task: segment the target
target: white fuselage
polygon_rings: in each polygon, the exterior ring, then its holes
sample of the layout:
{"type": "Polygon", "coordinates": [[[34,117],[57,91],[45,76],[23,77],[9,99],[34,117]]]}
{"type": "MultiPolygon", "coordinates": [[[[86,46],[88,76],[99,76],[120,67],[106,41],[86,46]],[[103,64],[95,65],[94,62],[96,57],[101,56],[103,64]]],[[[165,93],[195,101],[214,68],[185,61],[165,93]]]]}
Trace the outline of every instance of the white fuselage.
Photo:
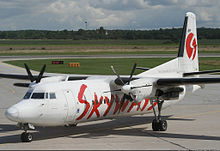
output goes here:
{"type": "MultiPolygon", "coordinates": [[[[73,124],[94,120],[109,118],[115,118],[121,116],[127,116],[150,113],[152,112],[152,106],[149,98],[146,98],[139,102],[140,109],[135,103],[126,99],[119,113],[120,104],[122,99],[123,93],[121,92],[106,92],[111,91],[118,88],[115,84],[111,84],[112,78],[107,78],[105,79],[80,80],[78,81],[65,81],[46,83],[40,83],[29,89],[30,96],[22,100],[8,109],[6,112],[6,116],[13,121],[21,123],[30,123],[34,125],[41,126],[53,126],[73,124]],[[43,92],[44,98],[31,97],[37,93],[42,94],[43,92]],[[51,94],[55,94],[55,98],[51,96],[51,94]]],[[[164,101],[163,109],[170,105],[179,101],[183,99],[188,88],[184,86],[184,92],[182,92],[177,100],[170,100],[164,101]]],[[[157,110],[157,102],[152,103],[157,110]]],[[[192,91],[192,87],[188,90],[192,91]]]]}

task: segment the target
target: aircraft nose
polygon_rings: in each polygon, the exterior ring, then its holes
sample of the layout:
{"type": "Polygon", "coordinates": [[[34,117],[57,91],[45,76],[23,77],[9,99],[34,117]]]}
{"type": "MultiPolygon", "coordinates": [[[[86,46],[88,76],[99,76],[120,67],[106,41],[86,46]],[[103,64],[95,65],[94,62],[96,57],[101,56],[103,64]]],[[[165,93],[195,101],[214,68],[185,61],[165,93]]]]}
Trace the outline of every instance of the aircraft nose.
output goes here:
{"type": "Polygon", "coordinates": [[[15,107],[11,107],[7,109],[5,113],[5,115],[8,119],[16,122],[17,120],[18,122],[19,113],[18,109],[15,107]]]}

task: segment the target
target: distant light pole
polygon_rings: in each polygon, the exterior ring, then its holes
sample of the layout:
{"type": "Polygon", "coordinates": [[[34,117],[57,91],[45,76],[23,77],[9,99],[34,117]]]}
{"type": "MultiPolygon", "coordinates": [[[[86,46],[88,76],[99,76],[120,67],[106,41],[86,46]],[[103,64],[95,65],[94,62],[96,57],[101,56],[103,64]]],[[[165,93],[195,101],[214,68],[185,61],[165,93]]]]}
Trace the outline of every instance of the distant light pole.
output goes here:
{"type": "Polygon", "coordinates": [[[85,27],[87,31],[87,21],[85,21],[85,27]]]}

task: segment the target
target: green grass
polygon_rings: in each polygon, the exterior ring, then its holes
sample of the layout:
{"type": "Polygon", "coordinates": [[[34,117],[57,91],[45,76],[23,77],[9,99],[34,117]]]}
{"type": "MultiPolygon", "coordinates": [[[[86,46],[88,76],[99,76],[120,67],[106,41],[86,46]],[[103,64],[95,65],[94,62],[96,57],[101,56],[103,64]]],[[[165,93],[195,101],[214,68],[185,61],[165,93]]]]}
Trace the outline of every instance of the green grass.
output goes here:
{"type": "MultiPolygon", "coordinates": [[[[117,58],[109,58],[107,59],[61,59],[65,62],[64,63],[63,65],[52,65],[51,62],[53,60],[60,60],[58,59],[51,59],[35,60],[31,60],[7,61],[6,63],[22,67],[24,67],[24,63],[27,63],[30,67],[30,68],[34,70],[39,71],[43,65],[43,64],[47,64],[46,72],[57,73],[81,74],[92,74],[109,75],[113,75],[113,73],[110,67],[112,64],[118,72],[122,75],[129,75],[131,71],[132,67],[135,62],[139,65],[138,66],[151,68],[161,64],[168,61],[172,59],[173,58],[123,58],[125,59],[117,58]],[[80,63],[80,67],[76,68],[70,67],[68,65],[69,62],[78,62],[80,63]]],[[[200,58],[200,70],[220,69],[220,58],[200,58]]],[[[141,70],[137,70],[136,69],[135,74],[142,72],[141,70]]]]}
{"type": "MultiPolygon", "coordinates": [[[[99,51],[83,52],[85,51],[79,52],[69,51],[65,51],[57,52],[59,51],[53,52],[48,51],[42,52],[43,51],[38,52],[34,51],[22,52],[4,52],[0,52],[0,56],[39,56],[46,55],[50,56],[61,55],[117,55],[130,54],[128,55],[136,54],[140,54],[138,55],[145,54],[172,54],[177,55],[178,53],[178,49],[175,51],[156,51],[158,50],[152,51],[135,51],[137,50],[131,51],[99,51]]],[[[217,51],[204,51],[198,52],[201,54],[203,54],[220,53],[220,50],[215,50],[217,51]]]]}
{"type": "MultiPolygon", "coordinates": [[[[137,40],[120,40],[122,39],[114,40],[109,39],[105,40],[78,40],[64,39],[58,40],[60,39],[27,39],[22,40],[6,39],[7,40],[0,39],[0,46],[43,46],[41,47],[48,46],[179,46],[179,42],[174,42],[170,40],[143,39],[137,40]]],[[[211,39],[213,40],[205,39],[199,40],[201,39],[198,40],[199,45],[206,45],[219,46],[220,44],[220,39],[211,39]]]]}
{"type": "Polygon", "coordinates": [[[60,46],[58,45],[63,46],[128,46],[126,45],[135,46],[156,45],[176,45],[176,43],[174,43],[168,40],[127,40],[73,40],[69,39],[65,40],[54,40],[42,39],[38,39],[36,40],[0,40],[0,46],[60,46]]]}
{"type": "MultiPolygon", "coordinates": [[[[133,54],[177,54],[177,51],[137,51],[133,50],[135,51],[102,51],[86,52],[70,52],[66,51],[60,52],[52,52],[48,51],[42,52],[31,52],[31,51],[27,53],[21,52],[12,52],[4,53],[0,53],[0,56],[29,56],[46,55],[77,55],[109,55],[116,54],[114,55],[120,54],[118,55],[128,54],[132,55],[133,54]]],[[[219,52],[220,54],[220,51],[219,52]]]]}
{"type": "MultiPolygon", "coordinates": [[[[23,61],[25,60],[17,61],[9,61],[5,62],[8,63],[22,67],[24,67],[24,63],[27,63],[30,67],[31,69],[39,71],[43,65],[43,64],[47,64],[46,72],[59,73],[80,74],[90,74],[113,75],[113,73],[110,67],[112,64],[115,68],[119,73],[119,74],[126,75],[130,74],[132,67],[135,62],[139,65],[137,66],[148,67],[153,67],[165,62],[171,59],[166,58],[158,59],[149,58],[151,59],[149,59],[137,58],[139,59],[133,58],[128,58],[122,59],[118,58],[114,59],[110,58],[112,59],[61,59],[65,61],[63,65],[52,65],[51,62],[52,60],[56,60],[58,59],[38,60],[33,60],[23,61]],[[69,62],[78,62],[80,63],[80,67],[76,68],[70,67],[68,65],[69,62]]],[[[136,70],[136,74],[141,72],[140,70],[136,70]]]]}
{"type": "MultiPolygon", "coordinates": [[[[106,54],[104,55],[113,54],[177,54],[179,43],[175,43],[169,40],[156,40],[152,39],[142,40],[73,40],[69,39],[65,40],[56,40],[40,39],[32,40],[34,39],[28,40],[30,39],[24,40],[4,40],[0,39],[0,56],[14,56],[21,55],[19,56],[35,55],[33,56],[40,55],[97,55],[101,55],[106,54]]],[[[212,40],[203,39],[198,41],[200,50],[200,53],[220,53],[220,39],[216,39],[212,40]]]]}

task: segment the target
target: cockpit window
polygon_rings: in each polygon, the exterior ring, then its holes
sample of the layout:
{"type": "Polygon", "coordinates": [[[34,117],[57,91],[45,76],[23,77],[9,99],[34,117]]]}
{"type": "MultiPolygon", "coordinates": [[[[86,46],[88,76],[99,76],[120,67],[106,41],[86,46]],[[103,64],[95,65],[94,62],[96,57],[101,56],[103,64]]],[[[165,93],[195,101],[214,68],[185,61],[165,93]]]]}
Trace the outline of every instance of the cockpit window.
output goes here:
{"type": "Polygon", "coordinates": [[[31,95],[32,92],[30,91],[28,91],[23,98],[24,99],[29,99],[31,95]]]}
{"type": "Polygon", "coordinates": [[[45,93],[45,98],[48,99],[48,93],[49,92],[45,93]]]}
{"type": "Polygon", "coordinates": [[[50,99],[56,99],[56,97],[55,93],[49,93],[50,95],[50,99]]]}
{"type": "Polygon", "coordinates": [[[44,99],[44,93],[33,93],[31,97],[33,99],[44,99]]]}

